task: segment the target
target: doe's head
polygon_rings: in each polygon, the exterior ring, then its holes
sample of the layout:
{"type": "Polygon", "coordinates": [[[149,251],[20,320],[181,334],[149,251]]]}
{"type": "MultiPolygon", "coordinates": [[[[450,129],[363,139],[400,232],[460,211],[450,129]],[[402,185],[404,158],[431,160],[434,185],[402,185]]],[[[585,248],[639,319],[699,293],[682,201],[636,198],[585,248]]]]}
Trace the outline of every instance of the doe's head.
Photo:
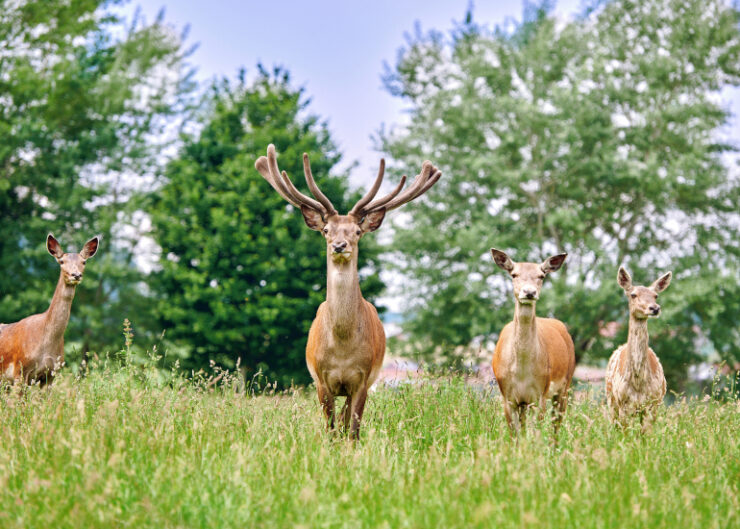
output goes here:
{"type": "Polygon", "coordinates": [[[550,257],[541,263],[514,262],[505,252],[492,248],[491,252],[496,265],[508,272],[512,280],[515,299],[521,304],[532,305],[538,300],[544,279],[548,274],[557,270],[561,267],[567,257],[566,253],[558,254],[550,257]]]}
{"type": "Polygon", "coordinates": [[[666,289],[670,284],[672,277],[672,272],[668,272],[660,277],[648,287],[636,285],[633,285],[631,276],[622,265],[620,266],[617,276],[617,282],[624,290],[628,298],[630,314],[637,319],[646,319],[650,317],[658,317],[662,308],[657,302],[658,294],[666,289]]]}
{"type": "Polygon", "coordinates": [[[47,250],[57,261],[60,265],[64,280],[67,285],[76,286],[81,282],[84,272],[86,261],[96,254],[99,244],[99,237],[96,236],[86,242],[82,249],[79,253],[65,253],[60,244],[50,232],[47,237],[47,250]]]}

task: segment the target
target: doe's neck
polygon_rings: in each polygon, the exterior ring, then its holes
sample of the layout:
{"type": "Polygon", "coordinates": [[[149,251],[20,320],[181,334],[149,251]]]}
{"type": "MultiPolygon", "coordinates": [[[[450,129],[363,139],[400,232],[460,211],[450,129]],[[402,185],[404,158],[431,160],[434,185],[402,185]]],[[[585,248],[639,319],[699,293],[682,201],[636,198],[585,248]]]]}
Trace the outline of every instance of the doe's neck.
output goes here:
{"type": "Polygon", "coordinates": [[[47,332],[51,333],[51,337],[62,338],[69,320],[71,308],[75,293],[76,285],[68,285],[64,279],[64,273],[61,272],[56,288],[49,307],[46,313],[47,332]]]}

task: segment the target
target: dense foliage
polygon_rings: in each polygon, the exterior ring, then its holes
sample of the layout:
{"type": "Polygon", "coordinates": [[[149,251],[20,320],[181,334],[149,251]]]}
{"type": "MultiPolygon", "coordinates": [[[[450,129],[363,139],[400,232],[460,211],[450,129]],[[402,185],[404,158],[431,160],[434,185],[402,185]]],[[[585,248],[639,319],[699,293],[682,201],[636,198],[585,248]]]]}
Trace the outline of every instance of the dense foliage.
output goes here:
{"type": "MultiPolygon", "coordinates": [[[[330,174],[341,158],[325,125],[306,113],[307,102],[302,89],[292,89],[287,72],[280,70],[270,73],[261,68],[255,81],[247,83],[243,76],[236,82],[223,81],[215,85],[206,99],[202,130],[185,140],[185,145],[166,169],[167,183],[155,193],[151,210],[155,239],[162,249],[159,271],[153,281],[158,294],[157,311],[169,338],[186,349],[188,366],[207,365],[210,359],[231,367],[239,358],[249,375],[260,369],[271,378],[285,384],[310,381],[305,365],[304,353],[307,333],[319,304],[325,299],[326,267],[324,238],[307,228],[299,211],[282,199],[253,167],[257,156],[264,155],[268,144],[275,143],[280,165],[300,188],[303,177],[302,153],[307,152],[318,184],[340,212],[352,207],[345,175],[334,176],[330,174]]],[[[364,296],[371,297],[379,291],[380,282],[369,266],[374,255],[372,236],[363,239],[360,266],[364,296]]]]}
{"type": "Polygon", "coordinates": [[[59,0],[1,1],[0,11],[0,239],[0,321],[10,322],[47,308],[60,270],[45,248],[46,233],[53,232],[67,251],[76,252],[92,235],[102,234],[101,250],[89,266],[78,292],[67,336],[84,350],[106,348],[118,338],[121,319],[129,311],[143,312],[147,306],[141,294],[141,273],[133,263],[133,252],[138,236],[128,228],[137,203],[130,201],[142,179],[156,167],[155,149],[160,143],[155,136],[182,101],[181,96],[188,87],[180,38],[159,19],[149,25],[140,20],[127,23],[112,14],[115,2],[92,0],[70,2],[59,0]]]}
{"type": "Polygon", "coordinates": [[[387,89],[410,105],[410,124],[382,133],[383,148],[406,167],[432,158],[446,174],[424,201],[416,202],[410,222],[396,230],[393,259],[406,277],[413,318],[406,326],[414,338],[437,350],[470,343],[475,337],[494,337],[513,312],[508,278],[492,264],[489,247],[506,250],[516,260],[539,261],[560,250],[570,253],[564,269],[552,276],[537,307],[539,315],[555,315],[569,325],[579,357],[603,358],[626,337],[626,325],[613,337],[608,322],[626,322],[627,303],[615,280],[618,264],[626,264],[639,284],[649,284],[664,271],[673,269],[675,281],[662,296],[663,318],[651,324],[651,341],[676,389],[688,363],[699,360],[699,353],[715,351],[724,359],[740,361],[740,337],[736,323],[740,297],[740,251],[738,247],[740,180],[731,156],[734,147],[721,139],[729,114],[718,95],[723,88],[740,84],[740,15],[725,0],[600,1],[581,18],[566,22],[548,14],[547,4],[529,5],[522,23],[512,30],[479,26],[470,17],[447,36],[439,32],[417,33],[399,53],[397,64],[385,74],[387,89]]]}

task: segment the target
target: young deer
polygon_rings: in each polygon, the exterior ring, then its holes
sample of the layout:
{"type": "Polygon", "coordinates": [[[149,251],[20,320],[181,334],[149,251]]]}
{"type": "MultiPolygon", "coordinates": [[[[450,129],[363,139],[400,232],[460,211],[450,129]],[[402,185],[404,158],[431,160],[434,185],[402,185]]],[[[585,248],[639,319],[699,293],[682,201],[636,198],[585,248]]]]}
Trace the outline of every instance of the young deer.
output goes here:
{"type": "Polygon", "coordinates": [[[673,272],[666,273],[648,287],[640,286],[633,286],[631,277],[624,267],[618,269],[617,282],[624,290],[628,298],[629,306],[629,326],[627,343],[622,345],[615,350],[608,363],[605,380],[607,401],[614,421],[618,421],[624,426],[630,416],[639,414],[643,431],[648,430],[655,418],[658,407],[666,393],[666,382],[661,364],[653,351],[648,345],[648,318],[659,316],[661,308],[657,303],[658,294],[669,286],[673,272]]]}
{"type": "Polygon", "coordinates": [[[568,391],[575,367],[574,344],[564,324],[560,320],[535,317],[535,308],[545,276],[561,267],[568,254],[560,254],[548,258],[542,264],[513,262],[506,253],[495,249],[491,249],[495,263],[512,277],[515,306],[514,320],[504,327],[497,343],[492,362],[494,374],[503,398],[504,413],[512,433],[517,435],[523,426],[527,407],[531,405],[539,406],[541,418],[545,411],[547,398],[551,398],[555,415],[554,426],[556,435],[567,406],[568,391]]]}
{"type": "Polygon", "coordinates": [[[347,215],[339,215],[329,200],[318,188],[313,178],[307,154],[303,155],[304,172],[307,184],[316,201],[298,191],[285,172],[278,169],[274,145],[267,147],[267,157],[260,157],[255,164],[257,170],[282,197],[301,211],[308,227],[322,233],[327,243],[327,298],[319,307],[309,332],[306,355],[308,369],[317,387],[318,396],[330,429],[334,429],[334,401],[337,396],[347,396],[341,415],[345,430],[349,429],[353,438],[357,439],[368,390],[378,376],[383,361],[385,349],[385,334],[375,307],[361,296],[358,273],[358,243],[362,236],[379,228],[386,213],[422,195],[437,182],[442,173],[429,162],[425,161],[413,184],[401,193],[406,177],[402,177],[398,186],[387,196],[373,200],[382,182],[385,160],[381,160],[379,172],[373,186],[355,205],[347,215]]]}
{"type": "Polygon", "coordinates": [[[80,253],[64,253],[60,245],[50,233],[47,238],[47,248],[50,254],[55,257],[61,268],[60,276],[50,305],[47,311],[27,317],[15,323],[0,325],[0,377],[10,382],[23,381],[28,384],[38,381],[43,385],[52,382],[54,371],[63,363],[64,351],[64,335],[68,322],[76,287],[82,280],[86,260],[95,255],[100,240],[96,236],[87,242],[80,253]]]}

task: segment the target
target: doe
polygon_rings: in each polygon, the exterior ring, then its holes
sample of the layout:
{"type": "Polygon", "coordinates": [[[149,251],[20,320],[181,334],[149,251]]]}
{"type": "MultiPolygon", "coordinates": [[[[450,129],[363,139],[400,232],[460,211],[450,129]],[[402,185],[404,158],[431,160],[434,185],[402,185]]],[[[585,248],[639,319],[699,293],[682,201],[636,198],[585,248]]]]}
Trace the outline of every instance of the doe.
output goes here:
{"type": "Polygon", "coordinates": [[[360,289],[358,271],[358,243],[362,236],[379,228],[386,213],[420,196],[433,186],[442,175],[431,162],[425,161],[413,184],[401,193],[406,177],[402,177],[397,187],[385,197],[373,200],[381,185],[385,167],[383,159],[374,184],[346,215],[340,215],[329,200],[318,188],[313,178],[307,154],[303,155],[304,172],[307,184],[315,200],[301,193],[292,183],[285,171],[280,171],[277,164],[275,149],[272,144],[267,147],[267,157],[260,157],[255,164],[257,170],[284,199],[300,210],[308,227],[323,234],[327,245],[327,298],[319,307],[309,332],[306,355],[308,369],[316,385],[319,399],[330,429],[334,428],[334,401],[337,396],[347,396],[341,415],[345,431],[349,429],[352,438],[357,440],[368,390],[377,378],[382,365],[385,351],[385,336],[382,324],[373,305],[364,299],[360,289]]]}
{"type": "Polygon", "coordinates": [[[76,287],[80,284],[83,276],[86,260],[96,254],[100,238],[95,237],[86,242],[80,253],[64,253],[60,245],[50,233],[47,238],[47,250],[57,261],[61,269],[59,279],[49,307],[45,312],[29,316],[17,322],[9,324],[0,324],[0,378],[13,382],[22,381],[28,384],[39,381],[41,385],[51,383],[55,370],[62,364],[64,355],[64,335],[68,322],[76,287]]]}
{"type": "Polygon", "coordinates": [[[625,426],[629,417],[639,415],[643,432],[650,428],[656,416],[658,407],[666,394],[666,382],[661,364],[654,352],[648,345],[648,318],[659,316],[661,309],[657,302],[658,294],[669,286],[672,276],[672,271],[664,274],[648,287],[642,286],[633,286],[631,277],[624,267],[620,267],[617,276],[618,283],[627,294],[629,305],[628,341],[616,349],[610,358],[607,368],[605,380],[607,401],[611,412],[612,420],[625,426]]]}
{"type": "Polygon", "coordinates": [[[567,257],[565,253],[549,257],[541,264],[512,261],[506,253],[496,249],[491,249],[495,263],[512,277],[515,306],[514,319],[505,326],[501,332],[495,350],[492,363],[496,380],[503,397],[503,406],[506,419],[512,433],[517,435],[524,426],[525,414],[528,406],[537,405],[543,418],[546,407],[546,399],[551,398],[555,417],[554,428],[556,435],[567,406],[568,392],[575,367],[575,358],[573,341],[564,324],[556,319],[535,317],[535,308],[545,276],[559,269],[567,257]]]}

